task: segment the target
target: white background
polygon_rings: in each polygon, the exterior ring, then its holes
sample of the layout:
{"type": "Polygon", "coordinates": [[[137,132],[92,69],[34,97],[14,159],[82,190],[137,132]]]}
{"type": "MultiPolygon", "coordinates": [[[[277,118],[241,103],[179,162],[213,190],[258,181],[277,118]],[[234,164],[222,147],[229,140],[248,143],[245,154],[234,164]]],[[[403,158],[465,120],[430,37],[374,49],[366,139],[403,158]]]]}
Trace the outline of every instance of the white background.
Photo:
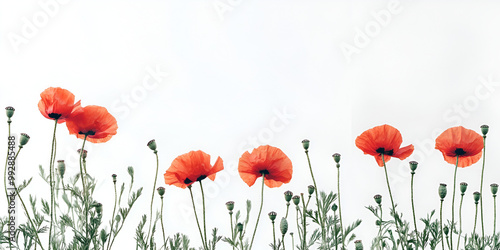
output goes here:
{"type": "MultiPolygon", "coordinates": [[[[254,249],[265,249],[272,240],[267,212],[276,211],[279,219],[285,214],[283,191],[306,192],[306,186],[312,184],[301,142],[305,137],[311,140],[310,154],[319,189],[336,192],[336,171],[331,155],[336,152],[342,153],[341,182],[344,226],[359,218],[364,221],[355,232],[367,248],[376,234],[375,219],[364,206],[373,205],[373,194],[383,194],[385,212],[390,205],[382,167],[378,167],[373,157],[364,155],[354,144],[355,138],[365,130],[381,124],[389,124],[401,130],[404,145],[413,144],[416,152],[404,161],[393,159],[387,163],[394,197],[406,219],[412,223],[408,161],[416,160],[420,162],[415,179],[417,219],[439,206],[438,183],[448,183],[448,194],[444,206],[446,219],[450,219],[453,166],[445,162],[433,144],[438,134],[450,127],[460,125],[479,131],[479,125],[487,124],[491,127],[487,142],[487,161],[485,173],[485,229],[489,236],[492,230],[492,201],[488,184],[500,181],[498,166],[500,141],[498,112],[500,89],[499,3],[495,1],[276,1],[241,0],[178,1],[142,0],[75,1],[65,0],[15,1],[1,0],[0,5],[0,105],[16,107],[12,125],[15,133],[27,132],[32,138],[20,155],[18,180],[34,177],[34,183],[24,192],[47,198],[49,189],[38,175],[38,165],[48,166],[53,123],[42,116],[37,107],[41,92],[49,86],[59,86],[70,90],[83,105],[100,105],[106,107],[118,120],[118,134],[105,144],[89,144],[88,171],[100,180],[95,197],[104,204],[105,220],[111,218],[113,193],[111,175],[117,173],[119,182],[129,182],[126,166],[135,166],[136,186],[146,188],[115,244],[115,249],[132,249],[134,233],[141,215],[148,213],[155,168],[154,154],[145,145],[151,139],[156,139],[160,156],[159,187],[164,172],[177,155],[200,149],[216,157],[221,155],[226,168],[213,182],[206,180],[208,228],[217,227],[225,237],[229,234],[229,220],[224,203],[229,200],[236,201],[236,209],[243,209],[245,200],[250,198],[254,205],[247,235],[252,233],[260,197],[260,185],[246,186],[237,174],[237,160],[244,151],[260,145],[268,144],[281,148],[294,163],[294,176],[291,183],[275,189],[266,188],[263,213],[254,249]]],[[[179,232],[188,234],[196,247],[200,244],[187,190],[166,186],[165,223],[168,236],[179,232]]],[[[470,184],[464,203],[464,227],[467,234],[472,230],[474,210],[471,193],[479,189],[481,163],[458,170],[458,182],[465,181],[470,184]]],[[[57,130],[58,149],[57,158],[67,161],[67,177],[78,172],[75,150],[81,146],[81,140],[69,135],[63,123],[57,130]]],[[[228,244],[220,242],[217,249],[229,249],[228,244]]],[[[293,212],[288,223],[294,225],[293,212]]],[[[160,208],[156,199],[155,210],[160,208]]]]}

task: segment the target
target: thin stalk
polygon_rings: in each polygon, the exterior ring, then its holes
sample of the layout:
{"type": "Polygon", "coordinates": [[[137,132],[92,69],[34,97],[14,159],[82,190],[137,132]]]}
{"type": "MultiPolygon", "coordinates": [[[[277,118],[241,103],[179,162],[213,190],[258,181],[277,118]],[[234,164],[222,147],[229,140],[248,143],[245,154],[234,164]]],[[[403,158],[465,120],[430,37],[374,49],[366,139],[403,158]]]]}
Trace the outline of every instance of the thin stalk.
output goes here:
{"type": "Polygon", "coordinates": [[[161,205],[160,218],[162,230],[163,240],[163,248],[166,249],[166,245],[165,247],[166,241],[165,232],[163,220],[163,196],[159,196],[161,197],[161,205]]]}
{"type": "Polygon", "coordinates": [[[443,250],[445,249],[444,242],[444,235],[443,231],[442,218],[442,208],[444,199],[441,199],[440,212],[440,224],[441,234],[442,248],[443,250]]]}
{"type": "Polygon", "coordinates": [[[494,222],[493,233],[493,237],[495,237],[496,233],[496,216],[497,218],[496,213],[497,215],[496,210],[497,210],[496,205],[496,195],[493,195],[494,203],[494,222]]]}
{"type": "Polygon", "coordinates": [[[292,249],[294,249],[295,248],[294,243],[294,238],[293,233],[291,233],[292,243],[292,249]]]}
{"type": "Polygon", "coordinates": [[[202,195],[203,213],[203,222],[204,230],[205,246],[206,244],[208,247],[208,242],[206,230],[206,211],[205,204],[204,191],[201,180],[198,182],[200,183],[200,187],[202,195]]]}
{"type": "Polygon", "coordinates": [[[414,177],[415,173],[413,170],[411,173],[411,199],[413,216],[415,232],[416,234],[416,240],[415,245],[416,243],[416,249],[418,250],[419,244],[420,246],[418,232],[417,226],[415,213],[414,198],[414,177]]]}
{"type": "Polygon", "coordinates": [[[457,245],[457,249],[460,249],[460,239],[462,231],[462,216],[461,218],[462,212],[462,208],[464,193],[462,193],[461,196],[459,211],[459,223],[460,225],[458,238],[457,245]]]}
{"type": "Polygon", "coordinates": [[[189,185],[188,188],[190,192],[193,208],[194,213],[196,220],[200,235],[203,244],[203,248],[206,250],[208,250],[207,246],[206,246],[202,231],[201,230],[200,224],[198,218],[196,210],[195,205],[194,199],[191,187],[193,186],[189,185]]]}
{"type": "MultiPolygon", "coordinates": [[[[149,237],[151,233],[152,221],[152,216],[153,204],[154,196],[156,192],[156,185],[158,173],[159,163],[157,151],[155,149],[154,153],[156,157],[156,169],[154,182],[151,199],[150,206],[150,216],[149,227],[147,237],[149,243],[149,237]]],[[[152,238],[152,235],[151,236],[152,238]]]]}
{"type": "Polygon", "coordinates": [[[252,238],[249,250],[251,250],[253,245],[254,238],[256,233],[259,221],[262,210],[264,200],[263,199],[264,191],[264,187],[265,173],[262,173],[262,177],[261,194],[261,202],[259,211],[255,227],[252,238]]]}
{"type": "Polygon", "coordinates": [[[275,224],[273,219],[272,223],[273,231],[273,250],[276,250],[276,243],[275,228],[275,224]]]}
{"type": "Polygon", "coordinates": [[[49,183],[51,196],[50,213],[50,217],[49,238],[49,244],[48,249],[50,250],[51,249],[52,235],[52,229],[54,221],[53,211],[54,211],[54,197],[53,176],[53,163],[55,158],[56,152],[55,146],[57,123],[58,119],[55,119],[55,123],[53,132],[53,136],[51,146],[51,154],[49,164],[49,183]]]}
{"type": "MultiPolygon", "coordinates": [[[[234,240],[235,238],[234,232],[233,221],[232,216],[233,212],[231,211],[229,211],[230,218],[231,232],[231,237],[232,235],[231,239],[234,240]]],[[[234,244],[232,247],[233,250],[235,249],[234,244]]]]}
{"type": "MultiPolygon", "coordinates": [[[[285,234],[282,234],[282,240],[283,250],[285,250],[285,244],[284,240],[285,234]]],[[[292,249],[293,249],[293,248],[292,247],[292,249]]]]}
{"type": "Polygon", "coordinates": [[[308,150],[305,150],[305,151],[307,158],[310,172],[313,182],[315,189],[316,203],[318,211],[318,217],[320,222],[322,238],[322,244],[323,246],[326,242],[325,227],[324,222],[322,216],[322,212],[320,206],[318,194],[318,190],[317,186],[312,169],[312,168],[309,155],[308,152],[308,150]]]}
{"type": "Polygon", "coordinates": [[[475,237],[476,225],[477,221],[478,207],[478,202],[476,202],[475,205],[476,206],[475,215],[474,226],[472,235],[473,239],[475,237]]]}
{"type": "Polygon", "coordinates": [[[286,205],[287,205],[287,207],[285,219],[287,219],[289,210],[290,203],[288,201],[286,205]]]}
{"type": "Polygon", "coordinates": [[[384,154],[381,154],[384,168],[386,179],[386,181],[390,197],[394,215],[395,221],[396,226],[401,243],[402,250],[403,248],[404,250],[403,238],[401,235],[401,231],[399,228],[398,219],[397,219],[399,215],[398,214],[396,211],[394,203],[390,186],[389,181],[386,164],[385,163],[384,154]]]}
{"type": "Polygon", "coordinates": [[[453,237],[454,219],[454,205],[455,201],[456,183],[456,178],[458,166],[459,158],[458,154],[457,156],[456,163],[454,174],[453,188],[452,199],[452,219],[450,229],[450,249],[453,249],[453,237]]]}
{"type": "Polygon", "coordinates": [[[379,245],[379,249],[382,249],[382,246],[380,242],[381,238],[382,226],[383,216],[383,212],[381,204],[377,205],[379,206],[380,212],[380,222],[378,236],[379,242],[378,240],[379,245]]]}
{"type": "Polygon", "coordinates": [[[301,242],[301,247],[303,247],[302,235],[299,229],[300,229],[299,217],[299,213],[300,209],[298,205],[296,205],[296,218],[297,230],[299,234],[299,239],[301,242]]]}
{"type": "Polygon", "coordinates": [[[107,246],[107,249],[110,249],[110,244],[113,233],[113,227],[115,219],[115,215],[117,202],[117,196],[116,181],[113,181],[114,185],[114,205],[111,225],[109,238],[107,246]]]}
{"type": "Polygon", "coordinates": [[[307,241],[306,237],[307,233],[306,228],[306,209],[304,201],[305,201],[303,193],[301,193],[301,198],[303,206],[303,212],[302,216],[303,222],[302,220],[303,226],[303,249],[306,249],[307,244],[306,239],[307,241]]]}
{"type": "Polygon", "coordinates": [[[338,197],[338,207],[339,213],[340,227],[342,239],[342,249],[346,248],[345,247],[345,240],[343,227],[342,220],[341,206],[340,193],[340,165],[341,164],[337,163],[337,179],[338,197]]]}
{"type": "MultiPolygon", "coordinates": [[[[9,145],[7,142],[7,152],[5,161],[4,176],[4,188],[7,201],[7,213],[10,209],[9,206],[10,202],[7,187],[7,178],[8,160],[10,148],[9,150],[9,145]]],[[[10,117],[7,122],[8,124],[8,143],[11,136],[11,125],[10,127],[11,122],[10,117]]],[[[8,239],[9,245],[9,249],[13,250],[12,249],[12,244],[10,235],[10,231],[9,234],[8,239]]]]}
{"type": "MultiPolygon", "coordinates": [[[[479,191],[482,195],[483,193],[482,189],[483,185],[483,178],[485,165],[485,161],[486,143],[486,135],[483,135],[483,159],[481,176],[480,191],[479,191]]],[[[483,209],[483,199],[480,199],[481,216],[482,234],[483,244],[484,242],[484,228],[483,209]]]]}
{"type": "MultiPolygon", "coordinates": [[[[335,249],[337,250],[338,248],[338,240],[337,235],[336,224],[336,222],[333,226],[334,239],[335,245],[335,249]]],[[[334,218],[336,217],[336,213],[334,210],[334,218]]]]}
{"type": "Polygon", "coordinates": [[[79,158],[80,166],[80,173],[82,181],[83,195],[84,202],[85,208],[85,225],[86,233],[85,231],[86,237],[87,239],[88,237],[88,229],[89,231],[88,224],[88,202],[86,192],[87,192],[85,182],[85,178],[83,174],[82,160],[83,156],[84,148],[87,136],[86,134],[84,138],[84,139],[80,153],[80,160],[79,158]]]}

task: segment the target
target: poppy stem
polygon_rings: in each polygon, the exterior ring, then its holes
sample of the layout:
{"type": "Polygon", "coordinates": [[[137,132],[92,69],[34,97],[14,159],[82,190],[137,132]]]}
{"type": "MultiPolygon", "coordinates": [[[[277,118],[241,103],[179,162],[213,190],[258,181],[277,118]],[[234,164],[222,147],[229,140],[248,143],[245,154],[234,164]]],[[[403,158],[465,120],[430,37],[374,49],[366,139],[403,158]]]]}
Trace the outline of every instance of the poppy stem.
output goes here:
{"type": "Polygon", "coordinates": [[[275,224],[274,220],[272,220],[273,234],[273,250],[276,250],[276,243],[275,228],[275,224]]]}
{"type": "Polygon", "coordinates": [[[305,201],[303,193],[301,193],[301,198],[303,206],[302,220],[303,226],[303,248],[301,249],[306,249],[307,247],[307,239],[306,234],[307,236],[306,225],[306,209],[304,200],[305,201]]]}
{"type": "Polygon", "coordinates": [[[440,224],[441,234],[442,248],[443,250],[445,249],[444,244],[443,226],[442,223],[442,208],[444,199],[442,198],[441,197],[440,213],[440,224]]]}
{"type": "Polygon", "coordinates": [[[496,209],[497,211],[496,206],[496,194],[493,195],[494,203],[494,222],[493,233],[493,237],[495,237],[496,231],[496,209]]]}
{"type": "Polygon", "coordinates": [[[478,208],[478,202],[476,202],[475,205],[476,208],[475,213],[474,227],[473,228],[472,238],[475,238],[475,233],[477,220],[478,208]]]}
{"type": "Polygon", "coordinates": [[[54,196],[54,185],[53,181],[54,169],[53,171],[54,165],[54,161],[56,153],[56,135],[57,123],[58,119],[55,119],[55,123],[53,132],[53,136],[51,146],[51,154],[49,164],[49,183],[51,195],[50,213],[50,217],[49,236],[49,244],[48,249],[50,250],[51,246],[50,242],[52,242],[52,229],[54,221],[54,218],[53,213],[55,209],[55,204],[54,206],[55,201],[54,196]]]}
{"type": "Polygon", "coordinates": [[[160,196],[161,200],[161,205],[160,218],[162,230],[163,240],[163,248],[166,249],[166,241],[164,225],[163,220],[163,196],[160,196]]]}
{"type": "Polygon", "coordinates": [[[413,217],[415,230],[416,236],[416,240],[415,245],[416,243],[416,249],[418,250],[419,244],[419,239],[417,226],[415,213],[414,198],[414,179],[415,171],[411,171],[411,198],[413,217]]]}
{"type": "Polygon", "coordinates": [[[326,239],[325,228],[322,216],[322,213],[319,201],[317,184],[316,183],[313,172],[311,164],[310,159],[307,148],[305,151],[305,153],[307,157],[309,167],[311,176],[312,178],[315,189],[316,203],[318,211],[318,217],[320,222],[322,239],[322,245],[326,244],[326,239]]]}
{"type": "Polygon", "coordinates": [[[380,222],[378,235],[378,239],[379,249],[382,249],[382,243],[381,245],[382,236],[381,238],[382,229],[383,213],[382,207],[380,203],[378,206],[379,206],[380,212],[380,222]]]}
{"type": "MultiPolygon", "coordinates": [[[[485,161],[486,143],[486,135],[483,135],[483,160],[481,178],[480,189],[479,193],[483,194],[482,188],[483,186],[483,178],[485,165],[485,161]]],[[[482,239],[484,242],[484,229],[483,210],[483,199],[480,199],[481,216],[482,234],[482,239]]]]}
{"type": "Polygon", "coordinates": [[[342,220],[341,206],[340,193],[340,165],[341,164],[337,163],[337,179],[338,197],[338,207],[339,213],[340,227],[342,239],[342,247],[344,250],[345,246],[345,240],[343,227],[342,220]]]}
{"type": "Polygon", "coordinates": [[[193,208],[194,213],[196,220],[200,235],[202,241],[203,247],[206,250],[208,250],[207,246],[206,246],[202,231],[201,230],[201,229],[198,218],[196,210],[195,205],[194,199],[192,191],[192,186],[190,185],[189,184],[188,189],[189,189],[192,202],[193,208]]]}
{"type": "Polygon", "coordinates": [[[110,234],[109,237],[107,247],[106,249],[109,249],[110,247],[110,243],[112,238],[113,232],[113,227],[115,219],[116,206],[117,202],[117,196],[116,181],[114,181],[114,203],[113,214],[111,220],[110,234]]]}
{"type": "MultiPolygon", "coordinates": [[[[7,154],[5,162],[4,175],[4,188],[7,201],[7,211],[11,210],[10,209],[9,207],[10,201],[7,188],[7,174],[9,153],[10,149],[8,147],[7,149],[7,154]]],[[[8,137],[10,140],[11,136],[11,125],[10,127],[11,122],[10,117],[7,122],[8,124],[8,137]]],[[[9,249],[12,249],[12,245],[11,238],[9,235],[8,239],[9,245],[9,249]]]]}
{"type": "MultiPolygon", "coordinates": [[[[334,241],[335,247],[336,250],[338,249],[338,240],[337,236],[336,223],[334,223],[333,228],[334,241]]],[[[334,220],[336,216],[336,213],[334,210],[334,220]]]]}
{"type": "Polygon", "coordinates": [[[205,202],[204,191],[201,180],[200,182],[199,180],[200,186],[200,187],[202,195],[203,214],[203,221],[204,231],[205,245],[208,246],[208,243],[206,231],[206,213],[205,202]]]}
{"type": "Polygon", "coordinates": [[[461,218],[462,212],[462,208],[464,193],[461,193],[461,197],[459,209],[459,223],[460,225],[458,238],[457,245],[457,249],[461,249],[459,248],[460,244],[460,239],[462,231],[462,216],[461,218]]]}
{"type": "Polygon", "coordinates": [[[450,249],[453,249],[453,242],[454,216],[454,207],[455,201],[456,183],[456,178],[458,166],[459,158],[459,156],[457,155],[455,171],[454,172],[453,190],[452,197],[452,217],[450,229],[450,249]]]}
{"type": "Polygon", "coordinates": [[[399,237],[401,242],[401,246],[403,250],[404,249],[403,238],[400,231],[399,226],[398,218],[399,216],[397,212],[396,213],[395,205],[393,199],[388,176],[387,169],[384,157],[384,155],[383,153],[381,154],[384,168],[386,179],[386,181],[390,197],[393,210],[394,219],[395,219],[396,228],[398,232],[399,237]]]}
{"type": "Polygon", "coordinates": [[[290,203],[288,201],[287,203],[287,207],[285,219],[287,219],[289,210],[290,203]]]}
{"type": "MultiPolygon", "coordinates": [[[[156,167],[155,178],[153,186],[151,201],[150,206],[150,216],[149,227],[147,236],[148,242],[150,237],[152,224],[152,213],[154,196],[156,191],[156,186],[158,173],[159,161],[158,157],[157,150],[154,150],[154,153],[156,157],[156,167]]],[[[152,238],[152,235],[151,236],[152,238]]]]}
{"type": "Polygon", "coordinates": [[[260,217],[262,210],[264,200],[263,199],[264,187],[265,173],[262,173],[262,177],[261,194],[261,202],[259,211],[255,227],[249,249],[250,250],[252,249],[254,239],[257,229],[260,217]]]}
{"type": "MultiPolygon", "coordinates": [[[[231,210],[229,213],[230,217],[231,233],[231,237],[232,235],[231,239],[234,241],[236,239],[235,237],[235,233],[233,225],[233,220],[232,216],[233,212],[231,210]]],[[[233,250],[235,249],[234,244],[232,247],[233,250]]]]}
{"type": "Polygon", "coordinates": [[[87,135],[85,135],[84,139],[80,153],[80,160],[79,158],[80,166],[80,176],[82,181],[83,195],[83,202],[85,206],[85,226],[86,230],[85,235],[86,233],[86,239],[88,236],[88,230],[89,232],[88,223],[88,202],[86,193],[85,177],[83,173],[83,165],[82,161],[84,150],[85,143],[86,141],[87,135]]]}
{"type": "Polygon", "coordinates": [[[298,205],[296,205],[296,219],[297,229],[299,236],[299,238],[301,246],[302,247],[303,242],[302,237],[303,235],[300,230],[299,217],[299,215],[300,209],[298,205]]]}

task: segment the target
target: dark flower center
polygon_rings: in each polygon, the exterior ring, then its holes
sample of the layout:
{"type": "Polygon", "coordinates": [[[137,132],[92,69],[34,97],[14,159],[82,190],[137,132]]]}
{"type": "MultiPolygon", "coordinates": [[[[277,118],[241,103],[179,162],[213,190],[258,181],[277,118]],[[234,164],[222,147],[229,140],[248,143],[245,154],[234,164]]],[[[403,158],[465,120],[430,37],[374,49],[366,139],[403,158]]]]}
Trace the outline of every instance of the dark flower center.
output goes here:
{"type": "Polygon", "coordinates": [[[455,150],[455,154],[458,156],[460,156],[466,154],[466,153],[462,148],[458,148],[455,150]]]}
{"type": "Polygon", "coordinates": [[[55,113],[51,113],[47,115],[49,116],[49,117],[53,119],[58,119],[63,115],[55,113]]]}
{"type": "Polygon", "coordinates": [[[188,178],[187,177],[184,181],[184,184],[189,184],[193,182],[194,181],[192,181],[188,178]]]}
{"type": "Polygon", "coordinates": [[[267,170],[262,170],[260,171],[259,172],[259,173],[265,175],[269,175],[269,171],[267,170]]]}
{"type": "Polygon", "coordinates": [[[200,181],[206,178],[208,176],[204,175],[202,175],[198,177],[196,181],[200,181]]]}
{"type": "Polygon", "coordinates": [[[91,135],[95,135],[95,132],[91,130],[92,131],[84,132],[80,131],[79,134],[87,135],[87,136],[91,135]]]}
{"type": "Polygon", "coordinates": [[[386,149],[382,147],[380,149],[379,147],[376,151],[377,153],[386,155],[391,156],[392,156],[394,152],[393,152],[394,150],[392,149],[388,151],[384,150],[386,149]]]}

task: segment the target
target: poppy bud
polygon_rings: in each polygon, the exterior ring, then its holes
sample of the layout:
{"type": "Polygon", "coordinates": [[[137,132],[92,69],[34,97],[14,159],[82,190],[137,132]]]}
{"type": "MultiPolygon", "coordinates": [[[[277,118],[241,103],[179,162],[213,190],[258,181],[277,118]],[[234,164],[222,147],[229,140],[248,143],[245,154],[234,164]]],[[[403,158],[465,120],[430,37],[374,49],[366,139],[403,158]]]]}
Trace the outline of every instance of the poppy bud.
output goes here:
{"type": "Polygon", "coordinates": [[[118,213],[115,217],[115,221],[118,223],[120,223],[121,219],[121,217],[118,213]]]}
{"type": "Polygon", "coordinates": [[[108,236],[105,230],[103,228],[100,232],[100,237],[101,241],[103,244],[104,246],[104,244],[107,240],[107,236],[108,236]]]}
{"type": "Polygon", "coordinates": [[[376,220],[375,223],[378,227],[379,226],[382,224],[382,221],[380,220],[376,220]]]}
{"type": "Polygon", "coordinates": [[[268,214],[270,219],[271,219],[274,224],[274,222],[275,218],[276,220],[277,213],[273,211],[268,214]]]}
{"type": "Polygon", "coordinates": [[[298,205],[300,202],[300,196],[296,195],[292,197],[292,200],[295,205],[298,205]]]}
{"type": "Polygon", "coordinates": [[[229,211],[232,211],[234,208],[234,201],[228,201],[227,203],[226,201],[226,206],[229,211]]]}
{"type": "Polygon", "coordinates": [[[487,125],[483,125],[481,126],[480,126],[482,134],[484,135],[482,136],[486,136],[486,134],[487,134],[489,130],[489,126],[487,125]]]}
{"type": "Polygon", "coordinates": [[[287,191],[285,192],[284,193],[285,200],[287,203],[290,202],[293,196],[293,193],[291,191],[287,191]]]}
{"type": "Polygon", "coordinates": [[[280,229],[282,234],[284,235],[286,234],[288,229],[288,225],[287,221],[283,216],[280,223],[280,229]]]}
{"type": "Polygon", "coordinates": [[[336,163],[339,163],[341,158],[341,155],[338,153],[336,153],[332,155],[333,158],[336,163]]]}
{"type": "Polygon", "coordinates": [[[494,183],[490,185],[492,194],[495,196],[496,196],[496,194],[498,191],[498,184],[494,183]]]}
{"type": "Polygon", "coordinates": [[[112,174],[113,182],[116,183],[116,179],[117,175],[116,174],[112,174]]]}
{"type": "Polygon", "coordinates": [[[355,243],[355,250],[363,250],[362,240],[361,242],[361,240],[357,240],[353,243],[355,243]]]}
{"type": "Polygon", "coordinates": [[[13,116],[15,109],[13,107],[9,106],[5,108],[6,110],[6,114],[9,120],[11,120],[9,119],[13,116]]]}
{"type": "Polygon", "coordinates": [[[157,146],[155,140],[153,139],[154,140],[150,140],[147,144],[147,145],[151,150],[156,151],[157,146]]]}
{"type": "Polygon", "coordinates": [[[476,205],[477,203],[478,205],[478,202],[481,196],[480,192],[477,192],[477,191],[473,193],[473,197],[476,205]]]}
{"type": "Polygon", "coordinates": [[[23,133],[21,133],[21,135],[19,143],[20,144],[19,147],[21,147],[27,144],[30,138],[27,134],[23,133]]]}
{"type": "Polygon", "coordinates": [[[158,187],[157,190],[158,194],[162,197],[160,198],[163,198],[163,196],[165,193],[165,188],[163,187],[158,187]]]}
{"type": "Polygon", "coordinates": [[[378,194],[374,196],[374,199],[377,204],[380,205],[382,201],[382,196],[378,194]]]}
{"type": "Polygon", "coordinates": [[[302,142],[303,146],[303,148],[307,151],[308,150],[310,141],[308,139],[304,139],[302,142]]]}
{"type": "Polygon", "coordinates": [[[86,159],[87,155],[87,150],[83,150],[83,154],[82,155],[81,153],[81,149],[78,149],[77,151],[79,155],[81,154],[82,156],[83,159],[86,159]]]}
{"type": "Polygon", "coordinates": [[[309,185],[308,187],[308,191],[309,195],[312,195],[314,192],[315,191],[315,187],[313,185],[309,185]]]}
{"type": "Polygon", "coordinates": [[[241,223],[237,223],[236,228],[239,233],[241,233],[243,230],[243,224],[241,223]]]}
{"type": "Polygon", "coordinates": [[[446,184],[441,183],[438,190],[439,195],[442,201],[443,199],[444,201],[445,196],[446,198],[447,191],[446,184]]]}
{"type": "Polygon", "coordinates": [[[336,211],[338,208],[338,207],[335,203],[332,205],[332,209],[335,213],[336,211]]]}
{"type": "Polygon", "coordinates": [[[417,169],[418,163],[419,162],[414,161],[410,161],[409,164],[410,168],[412,171],[413,172],[417,169]]]}
{"type": "Polygon", "coordinates": [[[465,182],[461,182],[460,185],[460,189],[462,194],[464,194],[466,192],[468,184],[465,182]]]}
{"type": "Polygon", "coordinates": [[[444,226],[443,231],[445,234],[446,235],[450,234],[449,233],[449,229],[448,226],[444,226]]]}
{"type": "Polygon", "coordinates": [[[60,177],[63,178],[63,175],[64,177],[66,167],[65,166],[64,160],[59,160],[57,161],[58,163],[58,167],[57,167],[60,177]]]}
{"type": "Polygon", "coordinates": [[[96,212],[99,214],[101,214],[103,210],[102,208],[102,204],[101,203],[97,203],[95,206],[96,212]]]}

